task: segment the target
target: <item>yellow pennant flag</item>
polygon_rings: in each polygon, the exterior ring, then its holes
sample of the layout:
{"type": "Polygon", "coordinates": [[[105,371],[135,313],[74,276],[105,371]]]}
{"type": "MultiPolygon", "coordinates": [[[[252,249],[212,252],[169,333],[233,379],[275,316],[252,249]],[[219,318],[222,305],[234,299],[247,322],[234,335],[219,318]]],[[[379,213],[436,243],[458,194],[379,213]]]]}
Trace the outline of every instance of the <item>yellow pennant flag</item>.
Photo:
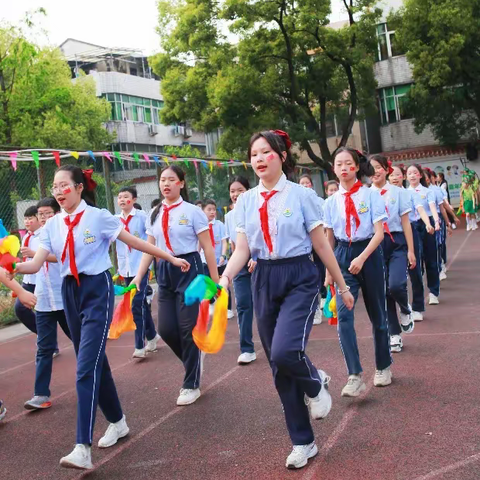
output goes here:
{"type": "Polygon", "coordinates": [[[247,170],[247,166],[246,162],[243,161],[242,163],[245,169],[247,170]]]}
{"type": "Polygon", "coordinates": [[[211,161],[209,162],[210,166],[209,164],[210,168],[211,173],[213,170],[213,161],[211,161]]]}
{"type": "Polygon", "coordinates": [[[71,153],[69,154],[77,160],[79,159],[79,153],[75,151],[71,151],[73,152],[69,152],[71,153]]]}

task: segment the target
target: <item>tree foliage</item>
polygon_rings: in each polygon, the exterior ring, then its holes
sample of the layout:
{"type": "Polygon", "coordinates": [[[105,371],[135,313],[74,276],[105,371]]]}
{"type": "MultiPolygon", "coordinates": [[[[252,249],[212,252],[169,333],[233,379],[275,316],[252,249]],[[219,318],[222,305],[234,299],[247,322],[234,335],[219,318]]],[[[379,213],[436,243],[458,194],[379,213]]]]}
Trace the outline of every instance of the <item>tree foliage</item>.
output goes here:
{"type": "Polygon", "coordinates": [[[0,144],[22,147],[87,149],[91,150],[104,148],[112,139],[102,124],[109,119],[110,107],[108,101],[96,98],[95,87],[92,79],[82,78],[72,84],[69,66],[56,49],[41,49],[27,40],[19,29],[8,26],[0,26],[0,144]]]}
{"type": "Polygon", "coordinates": [[[227,0],[220,2],[209,0],[159,0],[159,32],[164,52],[152,58],[153,69],[162,79],[162,92],[165,104],[162,114],[163,124],[190,121],[194,127],[209,131],[220,126],[224,130],[219,145],[232,155],[245,152],[248,139],[253,131],[271,128],[287,129],[296,143],[320,166],[328,169],[332,154],[327,143],[327,122],[334,113],[342,119],[340,145],[346,144],[358,112],[374,108],[375,81],[373,74],[374,53],[377,49],[375,26],[380,14],[373,0],[344,0],[349,20],[343,28],[329,28],[330,0],[227,0]],[[319,143],[321,155],[314,154],[311,142],[319,143]]]}
{"type": "Polygon", "coordinates": [[[415,125],[418,132],[429,126],[438,140],[446,144],[456,144],[460,139],[476,135],[474,131],[480,117],[480,0],[406,0],[404,7],[399,13],[396,19],[399,26],[397,30],[398,37],[407,53],[407,58],[412,67],[415,84],[411,91],[409,106],[415,118],[415,125]]]}

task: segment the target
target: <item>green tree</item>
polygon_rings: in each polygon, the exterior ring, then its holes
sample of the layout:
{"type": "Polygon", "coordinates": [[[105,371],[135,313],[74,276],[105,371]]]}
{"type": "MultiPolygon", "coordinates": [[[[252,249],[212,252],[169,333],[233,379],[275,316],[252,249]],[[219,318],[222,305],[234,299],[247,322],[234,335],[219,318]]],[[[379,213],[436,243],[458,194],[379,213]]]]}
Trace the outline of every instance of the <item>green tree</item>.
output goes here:
{"type": "Polygon", "coordinates": [[[164,52],[152,58],[153,69],[162,79],[162,92],[165,103],[162,113],[163,123],[191,122],[194,127],[209,131],[218,127],[224,128],[219,146],[232,155],[244,154],[249,136],[253,131],[269,128],[287,129],[294,140],[316,164],[329,170],[332,154],[327,143],[327,120],[337,112],[342,119],[340,145],[346,144],[358,112],[374,108],[375,81],[373,74],[374,54],[377,48],[375,26],[380,14],[373,0],[344,0],[349,20],[343,28],[329,28],[330,0],[226,0],[222,2],[207,0],[159,0],[160,19],[159,32],[164,52]],[[312,142],[319,143],[320,156],[313,151],[312,142]]]}
{"type": "Polygon", "coordinates": [[[412,67],[414,82],[410,95],[409,108],[414,116],[416,129],[419,133],[429,125],[437,139],[446,144],[455,145],[460,139],[475,135],[475,128],[478,124],[480,116],[480,0],[406,0],[404,7],[395,17],[399,27],[396,32],[403,47],[407,52],[407,58],[412,67]]]}
{"type": "Polygon", "coordinates": [[[102,124],[109,119],[110,106],[107,101],[96,97],[93,79],[82,78],[72,83],[69,66],[56,49],[41,49],[27,40],[20,29],[8,26],[0,27],[0,144],[21,147],[86,149],[102,149],[113,140],[102,124]]]}

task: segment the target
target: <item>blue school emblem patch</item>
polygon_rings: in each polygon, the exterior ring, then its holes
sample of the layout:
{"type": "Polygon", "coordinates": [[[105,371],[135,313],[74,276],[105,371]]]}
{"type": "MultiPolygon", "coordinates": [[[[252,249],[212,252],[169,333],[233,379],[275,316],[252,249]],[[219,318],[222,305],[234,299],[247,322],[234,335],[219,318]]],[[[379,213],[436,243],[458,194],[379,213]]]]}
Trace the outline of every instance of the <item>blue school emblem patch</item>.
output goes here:
{"type": "Polygon", "coordinates": [[[293,213],[291,209],[290,208],[286,208],[284,212],[283,211],[283,215],[286,217],[288,217],[292,216],[293,213]]]}
{"type": "Polygon", "coordinates": [[[363,213],[367,213],[369,210],[368,206],[364,203],[366,202],[360,201],[359,204],[358,213],[363,214],[363,213]]]}
{"type": "Polygon", "coordinates": [[[133,235],[138,238],[140,238],[140,235],[138,231],[135,231],[133,235]]]}
{"type": "Polygon", "coordinates": [[[179,220],[178,224],[181,225],[188,225],[189,221],[186,215],[184,214],[182,214],[179,220]]]}
{"type": "Polygon", "coordinates": [[[96,239],[97,238],[93,235],[91,233],[89,229],[86,229],[83,235],[84,235],[84,244],[87,245],[95,243],[96,239]]]}
{"type": "Polygon", "coordinates": [[[395,204],[396,203],[396,199],[394,198],[390,198],[390,202],[391,204],[395,204]]]}

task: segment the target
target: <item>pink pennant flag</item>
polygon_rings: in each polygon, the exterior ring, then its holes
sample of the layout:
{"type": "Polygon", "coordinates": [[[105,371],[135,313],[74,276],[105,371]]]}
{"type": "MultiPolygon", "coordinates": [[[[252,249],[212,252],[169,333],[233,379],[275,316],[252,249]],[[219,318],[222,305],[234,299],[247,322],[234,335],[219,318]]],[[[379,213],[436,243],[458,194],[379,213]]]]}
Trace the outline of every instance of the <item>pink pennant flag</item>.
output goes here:
{"type": "Polygon", "coordinates": [[[147,163],[150,163],[151,161],[148,155],[147,154],[143,154],[143,158],[145,159],[147,163]]]}
{"type": "Polygon", "coordinates": [[[194,166],[195,166],[195,170],[198,171],[198,165],[197,160],[193,160],[194,166]]]}
{"type": "Polygon", "coordinates": [[[103,152],[103,156],[104,156],[112,163],[113,163],[113,159],[112,158],[108,152],[103,152]]]}
{"type": "Polygon", "coordinates": [[[17,169],[17,152],[12,152],[8,155],[10,155],[12,166],[15,172],[17,169]]]}

